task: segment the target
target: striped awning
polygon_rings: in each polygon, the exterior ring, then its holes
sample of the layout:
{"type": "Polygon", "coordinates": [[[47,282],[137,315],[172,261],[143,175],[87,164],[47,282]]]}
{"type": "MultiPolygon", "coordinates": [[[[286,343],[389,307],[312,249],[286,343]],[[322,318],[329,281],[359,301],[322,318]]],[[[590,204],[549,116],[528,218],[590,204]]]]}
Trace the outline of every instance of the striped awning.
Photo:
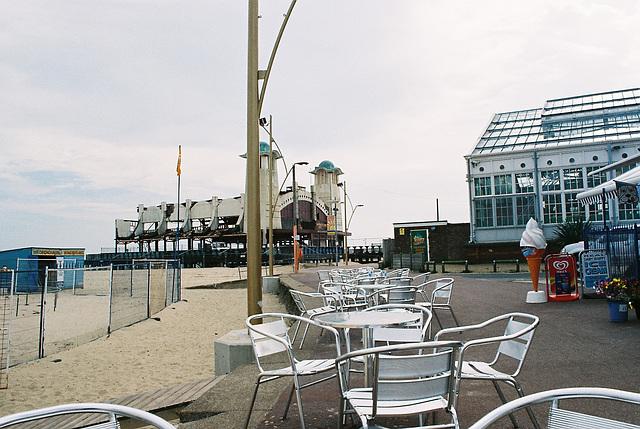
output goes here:
{"type": "Polygon", "coordinates": [[[607,199],[617,197],[617,189],[616,182],[623,182],[638,185],[640,182],[640,166],[638,166],[616,177],[616,178],[603,183],[589,190],[577,194],[576,198],[584,205],[594,203],[602,200],[603,196],[607,199]]]}

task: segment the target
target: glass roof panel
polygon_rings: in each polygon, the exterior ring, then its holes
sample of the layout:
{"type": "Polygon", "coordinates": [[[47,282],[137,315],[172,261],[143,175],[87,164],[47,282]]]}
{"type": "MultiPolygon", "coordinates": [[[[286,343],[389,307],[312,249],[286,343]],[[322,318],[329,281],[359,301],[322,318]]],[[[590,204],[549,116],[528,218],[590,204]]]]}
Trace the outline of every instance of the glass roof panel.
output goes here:
{"type": "Polygon", "coordinates": [[[542,108],[500,113],[495,114],[474,148],[474,154],[530,149],[535,147],[562,146],[597,141],[613,141],[640,137],[640,89],[625,90],[558,99],[548,100],[542,108]]]}

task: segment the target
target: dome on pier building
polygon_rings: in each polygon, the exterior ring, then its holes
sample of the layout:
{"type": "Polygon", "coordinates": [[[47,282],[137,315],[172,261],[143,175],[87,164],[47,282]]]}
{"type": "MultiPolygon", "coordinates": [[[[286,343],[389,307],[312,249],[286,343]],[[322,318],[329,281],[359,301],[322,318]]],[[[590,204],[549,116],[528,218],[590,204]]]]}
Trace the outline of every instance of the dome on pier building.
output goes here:
{"type": "Polygon", "coordinates": [[[334,172],[338,174],[338,175],[343,174],[342,170],[334,165],[333,162],[332,162],[328,160],[324,160],[310,173],[315,174],[320,170],[324,170],[327,172],[332,173],[334,172]]]}
{"type": "MultiPolygon", "coordinates": [[[[269,143],[260,140],[259,145],[259,155],[263,155],[268,156],[269,154],[269,150],[270,146],[269,143]]],[[[274,148],[273,151],[273,155],[274,159],[278,159],[282,157],[279,151],[274,148]]],[[[243,154],[239,156],[246,159],[247,157],[247,153],[243,153],[245,154],[243,154]]]]}

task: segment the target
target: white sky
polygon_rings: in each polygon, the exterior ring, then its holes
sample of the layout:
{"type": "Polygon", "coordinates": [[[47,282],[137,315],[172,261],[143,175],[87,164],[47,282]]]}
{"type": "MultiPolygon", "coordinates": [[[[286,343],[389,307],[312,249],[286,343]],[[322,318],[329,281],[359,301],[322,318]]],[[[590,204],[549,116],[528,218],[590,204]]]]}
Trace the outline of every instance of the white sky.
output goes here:
{"type": "MultiPolygon", "coordinates": [[[[298,0],[277,55],[261,116],[273,116],[274,135],[288,163],[307,160],[310,170],[327,158],[343,170],[352,204],[365,204],[353,215],[351,244],[393,236],[393,222],[435,220],[437,197],[442,220],[469,222],[469,208],[464,155],[469,153],[494,113],[541,107],[547,99],[640,86],[640,1],[550,1],[298,0]]],[[[114,219],[135,219],[137,204],[154,205],[176,201],[176,164],[178,145],[182,145],[181,200],[235,197],[244,191],[246,138],[247,0],[150,1],[21,0],[1,2],[0,7],[0,249],[32,246],[85,247],[90,254],[114,245],[114,219]]],[[[289,0],[262,0],[260,7],[260,67],[264,69],[289,0]]],[[[308,186],[312,177],[298,168],[299,184],[308,186]]]]}

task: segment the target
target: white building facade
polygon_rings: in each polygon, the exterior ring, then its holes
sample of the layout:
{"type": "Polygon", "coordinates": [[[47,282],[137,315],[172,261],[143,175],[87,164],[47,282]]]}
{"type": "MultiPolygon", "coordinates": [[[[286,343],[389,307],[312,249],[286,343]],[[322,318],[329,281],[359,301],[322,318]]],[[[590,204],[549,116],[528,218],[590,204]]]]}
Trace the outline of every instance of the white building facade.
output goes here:
{"type": "Polygon", "coordinates": [[[610,200],[603,211],[602,202],[597,201],[584,205],[576,200],[577,194],[608,180],[636,165],[632,164],[611,172],[590,174],[603,166],[638,155],[640,151],[640,89],[623,90],[550,100],[541,108],[495,114],[470,154],[466,155],[470,205],[471,242],[507,242],[518,241],[529,218],[535,218],[543,229],[547,239],[552,238],[558,224],[582,218],[596,223],[604,218],[612,225],[637,222],[640,216],[637,204],[619,204],[617,200],[610,200]]]}

